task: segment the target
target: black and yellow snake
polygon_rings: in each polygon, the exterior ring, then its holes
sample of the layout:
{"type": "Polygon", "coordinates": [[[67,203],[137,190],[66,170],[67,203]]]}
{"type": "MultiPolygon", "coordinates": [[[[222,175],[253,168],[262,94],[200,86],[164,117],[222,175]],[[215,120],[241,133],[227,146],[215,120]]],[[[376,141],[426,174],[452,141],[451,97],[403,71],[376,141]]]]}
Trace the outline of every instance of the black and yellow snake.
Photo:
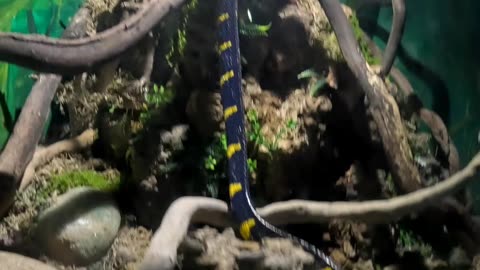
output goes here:
{"type": "Polygon", "coordinates": [[[326,254],[307,242],[279,229],[268,223],[257,214],[249,194],[249,187],[245,131],[245,122],[241,80],[242,76],[240,58],[238,26],[238,0],[219,0],[218,29],[218,47],[220,55],[220,76],[219,83],[221,90],[221,98],[224,111],[224,117],[226,130],[227,144],[228,169],[230,204],[231,210],[234,216],[240,223],[240,234],[244,239],[259,238],[266,236],[289,238],[296,242],[322,262],[322,269],[340,269],[326,254]]]}

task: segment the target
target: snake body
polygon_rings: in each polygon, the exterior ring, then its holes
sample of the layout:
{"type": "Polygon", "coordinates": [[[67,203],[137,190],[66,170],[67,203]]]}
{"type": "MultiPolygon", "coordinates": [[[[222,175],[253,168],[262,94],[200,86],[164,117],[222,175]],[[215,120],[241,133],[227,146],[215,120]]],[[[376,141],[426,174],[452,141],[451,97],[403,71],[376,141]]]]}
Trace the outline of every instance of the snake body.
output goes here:
{"type": "Polygon", "coordinates": [[[255,210],[249,194],[249,183],[248,176],[244,110],[241,80],[242,76],[240,60],[240,55],[238,27],[238,0],[219,0],[218,22],[218,49],[220,56],[220,76],[219,83],[221,90],[221,101],[224,111],[224,115],[227,143],[228,172],[229,184],[230,206],[233,215],[240,224],[240,235],[247,240],[252,238],[259,239],[264,236],[281,237],[291,239],[299,244],[307,251],[313,254],[322,264],[323,269],[341,269],[333,263],[331,258],[311,244],[277,228],[263,220],[255,210]]]}

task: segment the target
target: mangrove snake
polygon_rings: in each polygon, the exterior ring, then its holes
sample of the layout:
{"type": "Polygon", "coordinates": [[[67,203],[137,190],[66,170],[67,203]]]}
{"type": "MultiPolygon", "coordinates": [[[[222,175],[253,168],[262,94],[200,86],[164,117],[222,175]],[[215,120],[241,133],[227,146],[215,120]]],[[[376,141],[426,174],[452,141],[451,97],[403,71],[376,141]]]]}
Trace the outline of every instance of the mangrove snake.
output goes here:
{"type": "Polygon", "coordinates": [[[224,114],[227,142],[228,173],[229,183],[230,206],[233,215],[240,223],[240,233],[243,239],[258,238],[266,236],[273,236],[291,239],[301,245],[304,249],[312,254],[321,261],[323,269],[341,269],[333,263],[331,258],[311,244],[277,228],[263,220],[255,210],[249,194],[249,185],[247,163],[244,110],[242,95],[241,72],[237,11],[238,7],[238,0],[220,0],[219,6],[218,27],[218,46],[220,57],[220,76],[219,83],[221,90],[221,97],[224,114]]]}

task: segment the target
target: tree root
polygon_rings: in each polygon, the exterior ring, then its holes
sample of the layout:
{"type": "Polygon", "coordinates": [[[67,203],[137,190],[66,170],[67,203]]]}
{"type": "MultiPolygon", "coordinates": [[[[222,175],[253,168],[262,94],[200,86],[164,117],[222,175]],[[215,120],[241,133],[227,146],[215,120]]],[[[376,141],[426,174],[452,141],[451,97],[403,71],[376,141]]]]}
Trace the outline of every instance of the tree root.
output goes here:
{"type": "Polygon", "coordinates": [[[115,58],[142,39],[153,27],[159,23],[162,19],[171,9],[179,7],[186,0],[151,0],[142,5],[140,11],[113,27],[92,37],[78,39],[74,40],[49,38],[44,36],[19,34],[13,33],[0,33],[0,61],[4,61],[12,63],[38,71],[59,74],[76,74],[91,70],[91,68],[109,61],[115,58]]]}
{"type": "MultiPolygon", "coordinates": [[[[32,89],[25,103],[15,126],[13,132],[0,156],[0,217],[3,216],[13,201],[17,186],[34,155],[35,149],[39,141],[50,110],[50,106],[57,88],[61,81],[61,77],[53,74],[41,74],[32,89]]],[[[88,15],[88,10],[83,8],[77,13],[73,19],[71,24],[64,33],[64,37],[71,38],[83,36],[86,31],[86,19],[88,15]]]]}
{"type": "Polygon", "coordinates": [[[40,147],[36,150],[31,162],[28,165],[26,169],[20,184],[19,191],[23,191],[31,182],[34,176],[35,170],[40,166],[45,164],[56,156],[65,153],[77,152],[91,146],[97,138],[97,132],[92,129],[88,129],[76,137],[64,140],[57,142],[45,147],[40,147]]]}
{"type": "MultiPolygon", "coordinates": [[[[480,169],[480,153],[478,153],[465,168],[443,181],[433,186],[393,198],[385,200],[377,200],[361,202],[317,202],[297,200],[273,203],[257,210],[264,219],[275,225],[282,225],[296,223],[322,223],[333,219],[354,220],[360,221],[370,224],[388,223],[396,221],[409,214],[420,211],[437,202],[442,198],[453,193],[464,185],[475,176],[480,169]]],[[[228,208],[226,203],[216,199],[201,197],[182,197],[173,202],[167,211],[159,228],[155,233],[140,268],[142,270],[165,269],[173,269],[176,264],[177,250],[186,235],[190,223],[203,223],[221,227],[231,226],[233,224],[228,214],[228,208]]]]}

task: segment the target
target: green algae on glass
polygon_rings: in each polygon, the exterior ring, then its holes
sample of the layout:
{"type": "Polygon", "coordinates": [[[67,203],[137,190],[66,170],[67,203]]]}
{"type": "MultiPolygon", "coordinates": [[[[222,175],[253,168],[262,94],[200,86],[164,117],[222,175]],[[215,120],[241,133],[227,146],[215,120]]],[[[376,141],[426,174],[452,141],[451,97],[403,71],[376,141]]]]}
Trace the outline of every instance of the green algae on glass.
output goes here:
{"type": "Polygon", "coordinates": [[[52,193],[56,191],[59,195],[64,193],[73,188],[84,186],[93,188],[99,190],[103,191],[112,192],[117,191],[120,185],[120,177],[116,176],[111,178],[107,177],[103,174],[92,170],[80,170],[78,171],[70,171],[66,172],[56,175],[51,176],[51,178],[47,186],[40,190],[39,195],[40,198],[48,198],[52,193]]]}

